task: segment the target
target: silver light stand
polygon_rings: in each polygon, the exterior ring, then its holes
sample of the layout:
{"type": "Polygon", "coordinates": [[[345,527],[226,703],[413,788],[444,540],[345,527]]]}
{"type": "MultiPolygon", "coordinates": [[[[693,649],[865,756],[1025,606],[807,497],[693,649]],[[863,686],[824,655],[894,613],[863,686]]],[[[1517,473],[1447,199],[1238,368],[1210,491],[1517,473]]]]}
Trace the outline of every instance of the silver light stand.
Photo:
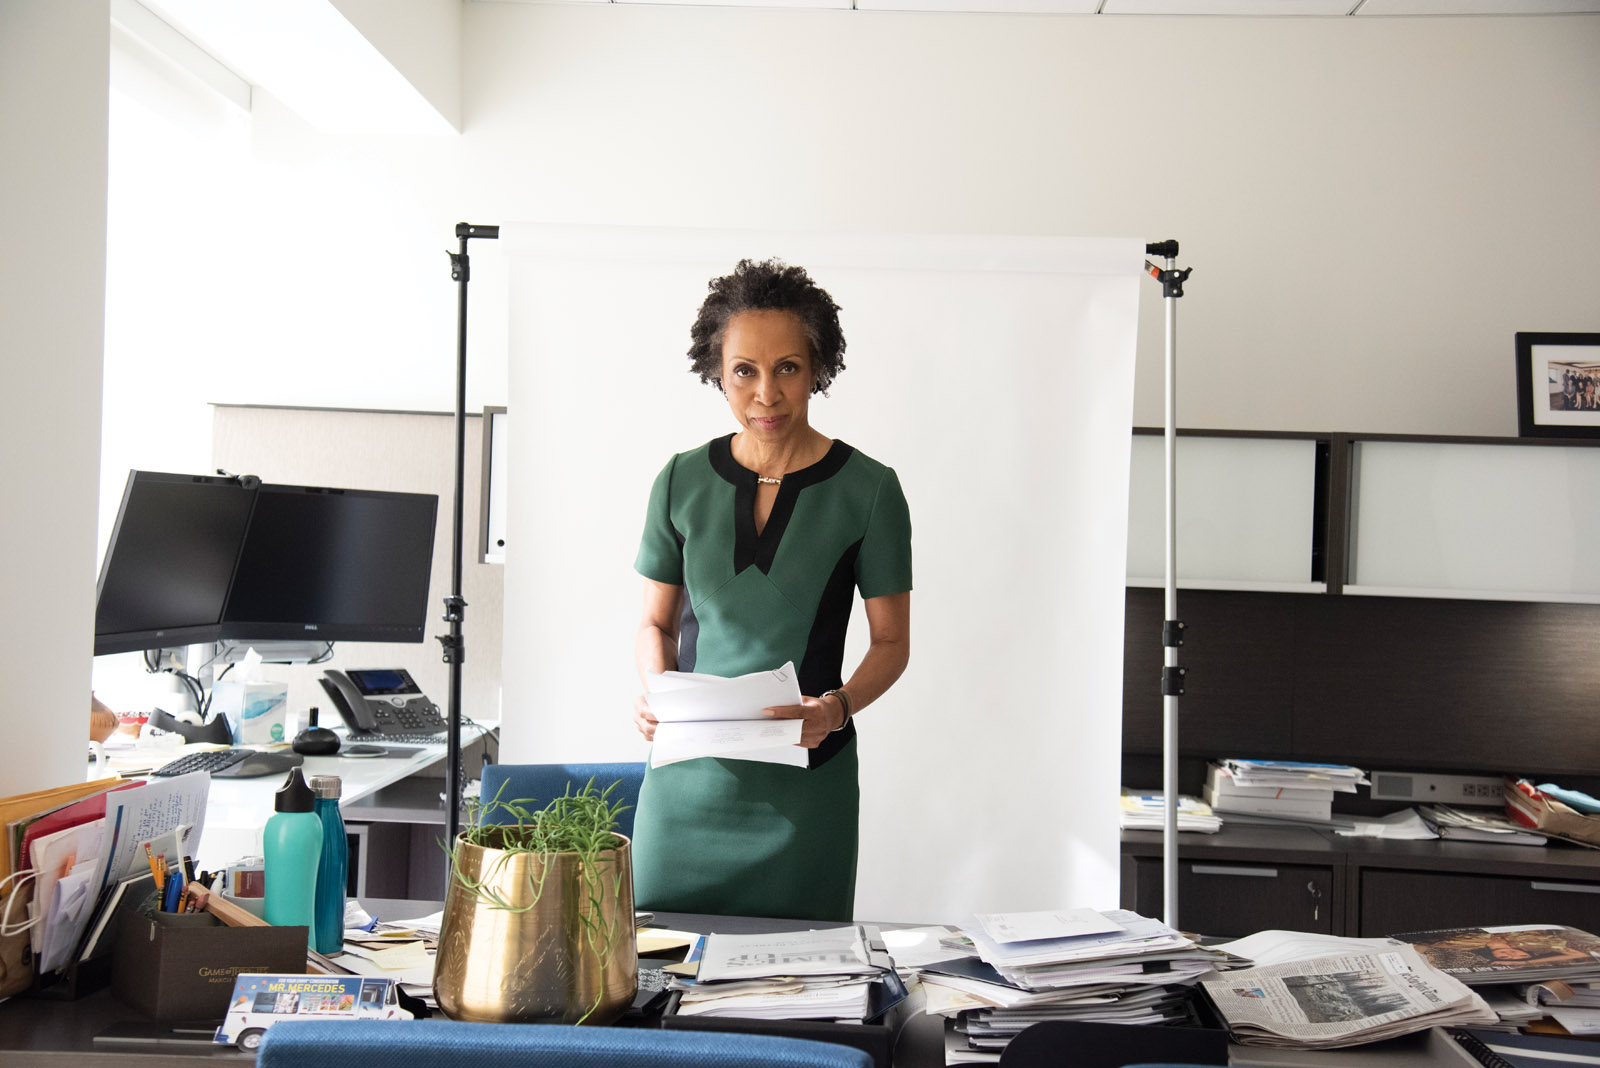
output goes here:
{"type": "MultiPolygon", "coordinates": [[[[498,239],[499,226],[458,223],[455,230],[460,252],[449,252],[452,279],[458,283],[458,341],[455,410],[454,414],[455,454],[453,509],[452,588],[446,599],[444,621],[450,625],[449,634],[436,636],[441,643],[444,662],[449,666],[449,688],[447,704],[447,765],[445,775],[446,843],[452,848],[460,829],[460,812],[463,790],[460,743],[462,672],[465,653],[462,625],[466,603],[462,595],[465,449],[465,404],[467,373],[467,294],[470,271],[468,244],[469,239],[498,239]]],[[[445,884],[448,888],[451,875],[447,851],[445,884]]]]}
{"type": "Polygon", "coordinates": [[[1147,272],[1162,283],[1165,312],[1164,468],[1165,476],[1165,602],[1162,635],[1164,662],[1161,685],[1163,697],[1163,884],[1164,922],[1175,929],[1179,927],[1178,868],[1178,737],[1179,705],[1186,669],[1177,665],[1177,650],[1183,643],[1184,624],[1177,619],[1176,436],[1176,301],[1183,296],[1183,285],[1193,268],[1178,270],[1174,264],[1180,248],[1176,239],[1146,245],[1146,254],[1165,258],[1165,269],[1146,261],[1147,272]]]}

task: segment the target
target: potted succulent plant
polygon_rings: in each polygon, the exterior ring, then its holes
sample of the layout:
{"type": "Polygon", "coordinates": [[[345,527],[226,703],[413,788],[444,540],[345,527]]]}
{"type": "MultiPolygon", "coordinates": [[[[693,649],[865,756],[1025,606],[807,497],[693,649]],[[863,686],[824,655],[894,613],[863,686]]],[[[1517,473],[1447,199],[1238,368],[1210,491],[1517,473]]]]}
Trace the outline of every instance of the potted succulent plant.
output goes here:
{"type": "Polygon", "coordinates": [[[599,793],[591,780],[580,792],[569,791],[539,809],[534,799],[494,800],[471,807],[467,825],[450,848],[451,870],[435,967],[434,990],[440,1009],[453,1020],[609,1024],[623,1013],[636,995],[637,979],[630,841],[616,831],[618,815],[628,807],[610,798],[616,784],[599,793]]]}

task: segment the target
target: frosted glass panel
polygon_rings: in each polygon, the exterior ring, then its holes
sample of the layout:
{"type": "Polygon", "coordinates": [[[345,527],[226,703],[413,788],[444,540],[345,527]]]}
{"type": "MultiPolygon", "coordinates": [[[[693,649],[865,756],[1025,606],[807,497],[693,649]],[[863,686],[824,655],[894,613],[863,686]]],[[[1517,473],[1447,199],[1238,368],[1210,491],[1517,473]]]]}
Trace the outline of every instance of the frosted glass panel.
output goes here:
{"type": "Polygon", "coordinates": [[[1600,449],[1398,442],[1358,442],[1356,456],[1350,583],[1362,587],[1526,594],[1600,595],[1600,449]]]}
{"type": "MultiPolygon", "coordinates": [[[[1179,578],[1195,584],[1310,584],[1312,577],[1316,441],[1309,439],[1179,437],[1177,445],[1179,578]]],[[[1160,436],[1136,435],[1133,440],[1129,519],[1128,581],[1160,580],[1164,575],[1164,442],[1160,436]]]]}

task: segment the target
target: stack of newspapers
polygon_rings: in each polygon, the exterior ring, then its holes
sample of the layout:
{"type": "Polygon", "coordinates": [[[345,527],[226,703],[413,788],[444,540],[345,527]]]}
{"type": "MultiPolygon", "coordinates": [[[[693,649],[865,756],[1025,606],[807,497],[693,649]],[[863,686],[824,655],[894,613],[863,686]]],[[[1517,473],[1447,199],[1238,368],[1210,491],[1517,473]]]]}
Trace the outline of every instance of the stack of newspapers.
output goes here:
{"type": "Polygon", "coordinates": [[[1498,1016],[1479,995],[1455,978],[1434,967],[1413,947],[1391,939],[1344,939],[1271,930],[1219,947],[1257,961],[1256,966],[1205,979],[1201,985],[1239,1043],[1297,1049],[1322,1049],[1364,1044],[1438,1026],[1480,1026],[1497,1022],[1498,1016]]]}
{"type": "Polygon", "coordinates": [[[1347,765],[1239,759],[1230,759],[1209,765],[1203,794],[1207,802],[1229,822],[1251,822],[1253,818],[1327,824],[1333,819],[1332,804],[1336,792],[1354,793],[1358,785],[1368,782],[1363,770],[1347,765]]]}
{"type": "Polygon", "coordinates": [[[698,948],[697,970],[693,978],[676,977],[669,986],[680,994],[676,1012],[682,1016],[733,1017],[776,1020],[801,1019],[860,1021],[870,1016],[873,986],[894,976],[893,963],[866,927],[855,925],[830,929],[753,935],[707,934],[698,948]]]}
{"type": "Polygon", "coordinates": [[[919,969],[930,1009],[954,1018],[947,1034],[947,1064],[995,1060],[1014,1036],[1032,1024],[1052,1019],[1136,1024],[1164,1024],[1191,1020],[1189,991],[1202,975],[1237,962],[1226,954],[1204,948],[1162,922],[1128,911],[1084,909],[981,915],[962,928],[978,956],[931,963],[919,969]]]}

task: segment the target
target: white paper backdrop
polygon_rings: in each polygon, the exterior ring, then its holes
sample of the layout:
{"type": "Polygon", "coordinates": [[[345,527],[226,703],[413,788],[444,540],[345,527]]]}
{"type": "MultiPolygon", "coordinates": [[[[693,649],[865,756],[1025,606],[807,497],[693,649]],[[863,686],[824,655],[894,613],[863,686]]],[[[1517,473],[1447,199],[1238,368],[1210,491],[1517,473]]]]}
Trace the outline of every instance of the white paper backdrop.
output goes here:
{"type": "MultiPolygon", "coordinates": [[[[859,917],[951,921],[979,911],[1118,904],[1117,818],[1129,441],[1141,241],[1114,239],[945,237],[632,229],[518,224],[501,229],[510,264],[509,458],[502,759],[511,762],[645,759],[646,747],[631,727],[631,700],[640,689],[632,659],[643,583],[632,570],[650,482],[669,456],[737,428],[720,393],[687,372],[688,329],[710,278],[728,272],[739,258],[775,256],[805,266],[842,307],[847,369],[811,407],[812,425],[897,469],[912,511],[914,566],[910,667],[897,685],[859,719],[863,835],[856,909],[859,917]]],[[[846,678],[866,646],[866,623],[858,601],[846,653],[846,678]]]]}

